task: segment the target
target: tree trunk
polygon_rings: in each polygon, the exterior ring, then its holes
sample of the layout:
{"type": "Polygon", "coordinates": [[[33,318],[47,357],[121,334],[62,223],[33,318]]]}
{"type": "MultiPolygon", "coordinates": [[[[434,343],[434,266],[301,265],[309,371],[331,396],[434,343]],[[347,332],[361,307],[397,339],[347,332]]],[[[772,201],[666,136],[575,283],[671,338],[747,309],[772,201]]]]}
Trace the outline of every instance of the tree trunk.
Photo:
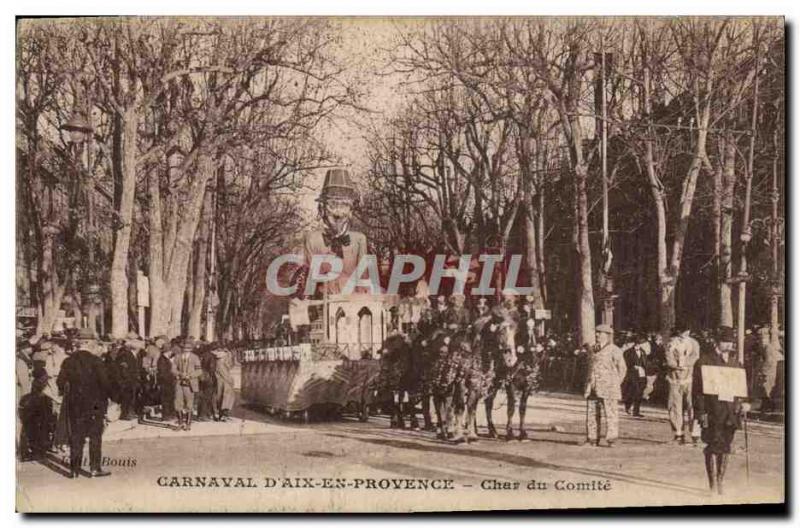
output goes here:
{"type": "Polygon", "coordinates": [[[531,202],[529,198],[526,202],[526,210],[523,211],[525,226],[526,255],[525,256],[528,267],[530,281],[530,285],[533,289],[534,304],[534,308],[541,309],[545,307],[541,292],[540,279],[538,264],[537,239],[534,221],[532,217],[531,202]]]}
{"type": "Polygon", "coordinates": [[[149,336],[154,337],[167,334],[169,317],[164,279],[164,247],[162,205],[159,187],[158,174],[152,171],[148,176],[149,214],[148,218],[149,232],[149,265],[148,270],[150,301],[150,315],[149,336]]]}
{"type": "Polygon", "coordinates": [[[779,297],[781,280],[780,265],[782,261],[779,257],[779,230],[778,217],[780,196],[778,182],[779,175],[778,170],[778,163],[780,154],[778,139],[778,121],[776,121],[773,133],[773,146],[774,154],[772,166],[772,187],[771,200],[772,204],[771,219],[771,253],[773,262],[770,301],[770,317],[771,339],[772,344],[776,349],[780,347],[779,335],[780,325],[780,316],[779,297]]]}
{"type": "Polygon", "coordinates": [[[206,268],[208,239],[210,230],[209,225],[211,218],[211,193],[205,193],[205,200],[197,242],[195,246],[194,267],[192,275],[192,299],[190,309],[187,334],[198,340],[202,335],[203,309],[205,305],[207,278],[206,268]]]}
{"type": "Polygon", "coordinates": [[[117,230],[114,244],[110,280],[112,303],[112,322],[111,335],[115,338],[123,338],[129,331],[128,310],[128,282],[127,267],[132,227],[134,199],[136,178],[137,132],[138,117],[135,111],[131,109],[126,112],[123,121],[121,189],[119,208],[117,212],[117,220],[120,224],[117,230]]]}
{"type": "Polygon", "coordinates": [[[719,289],[720,300],[719,325],[733,327],[734,320],[731,285],[729,280],[732,276],[732,238],[734,191],[736,179],[735,168],[736,146],[732,136],[727,135],[725,139],[725,148],[720,203],[720,244],[719,248],[720,262],[719,289]]]}
{"type": "MultiPolygon", "coordinates": [[[[659,329],[666,339],[674,324],[674,296],[675,278],[670,273],[668,266],[667,245],[666,192],[657,173],[653,148],[653,143],[648,137],[645,141],[645,168],[656,212],[656,225],[657,231],[656,240],[657,256],[656,261],[658,282],[657,286],[658,304],[659,329]]],[[[645,70],[644,108],[646,113],[649,114],[649,79],[647,70],[645,70]]],[[[652,128],[648,133],[653,134],[652,128]]]]}
{"type": "Polygon", "coordinates": [[[693,204],[693,200],[702,163],[706,158],[706,146],[708,126],[710,119],[710,103],[706,103],[699,121],[693,158],[684,180],[679,205],[679,215],[674,233],[671,260],[668,273],[669,282],[661,296],[661,309],[669,311],[661,316],[662,324],[661,331],[665,334],[672,330],[675,322],[675,288],[679,277],[683,253],[693,204]]]}
{"type": "MultiPolygon", "coordinates": [[[[718,147],[719,162],[713,176],[712,211],[712,223],[714,235],[713,257],[714,289],[714,295],[720,297],[720,284],[723,280],[720,252],[721,246],[722,204],[724,163],[726,150],[724,142],[720,139],[718,147]]],[[[713,325],[718,325],[720,318],[719,305],[715,306],[714,303],[710,303],[709,309],[712,313],[708,321],[713,325]]]]}
{"type": "Polygon", "coordinates": [[[538,261],[539,281],[541,292],[542,301],[546,305],[548,301],[548,295],[546,279],[546,263],[544,253],[545,229],[545,185],[540,185],[538,191],[538,214],[537,218],[538,222],[537,231],[538,240],[537,245],[537,255],[538,261]]]}
{"type": "Polygon", "coordinates": [[[575,166],[576,181],[577,203],[578,250],[580,273],[579,327],[581,344],[595,345],[595,309],[593,293],[591,253],[589,240],[587,192],[587,182],[588,170],[585,164],[581,163],[575,166]]]}
{"type": "Polygon", "coordinates": [[[210,156],[202,155],[199,160],[197,172],[188,193],[188,203],[182,212],[180,222],[175,239],[175,244],[172,250],[167,281],[168,301],[170,317],[167,336],[173,337],[181,334],[181,318],[192,247],[200,218],[208,180],[214,173],[214,163],[210,156]]]}

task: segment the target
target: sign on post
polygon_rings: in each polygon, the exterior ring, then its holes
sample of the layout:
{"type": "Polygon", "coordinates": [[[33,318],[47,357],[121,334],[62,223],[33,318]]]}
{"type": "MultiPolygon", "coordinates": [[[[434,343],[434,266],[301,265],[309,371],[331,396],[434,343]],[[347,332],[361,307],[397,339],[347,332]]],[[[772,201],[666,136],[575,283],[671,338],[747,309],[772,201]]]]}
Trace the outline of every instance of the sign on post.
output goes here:
{"type": "Polygon", "coordinates": [[[719,400],[724,401],[733,401],[735,397],[741,397],[746,398],[748,395],[746,373],[743,368],[706,365],[701,365],[701,371],[704,394],[713,395],[717,395],[719,400]]]}
{"type": "Polygon", "coordinates": [[[149,307],[149,279],[141,270],[137,270],[137,303],[139,307],[149,307]]]}

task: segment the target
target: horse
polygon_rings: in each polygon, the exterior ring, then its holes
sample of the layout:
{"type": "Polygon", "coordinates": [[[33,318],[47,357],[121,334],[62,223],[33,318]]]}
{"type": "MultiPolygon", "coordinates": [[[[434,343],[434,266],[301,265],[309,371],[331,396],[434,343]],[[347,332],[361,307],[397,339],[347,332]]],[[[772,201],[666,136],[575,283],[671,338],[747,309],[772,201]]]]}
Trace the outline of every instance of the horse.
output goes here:
{"type": "Polygon", "coordinates": [[[484,400],[489,438],[497,438],[497,433],[492,418],[494,399],[498,391],[506,386],[511,370],[516,363],[516,342],[517,324],[514,319],[493,315],[488,323],[484,325],[478,336],[481,347],[489,357],[494,373],[493,382],[484,400]]]}
{"type": "Polygon", "coordinates": [[[479,403],[484,400],[493,384],[495,373],[493,351],[495,347],[485,347],[480,337],[487,321],[479,319],[469,330],[470,346],[461,346],[461,350],[457,357],[458,363],[458,374],[454,389],[452,412],[453,421],[459,428],[462,424],[467,437],[457,433],[454,439],[457,442],[474,442],[478,441],[477,424],[477,408],[479,403]]]}
{"type": "Polygon", "coordinates": [[[528,438],[524,427],[528,399],[531,393],[539,389],[541,364],[544,358],[544,348],[535,341],[534,326],[527,321],[520,325],[510,319],[502,320],[494,319],[491,324],[483,328],[482,337],[484,345],[492,350],[494,357],[495,376],[494,381],[484,401],[486,412],[489,437],[496,438],[497,434],[492,418],[493,403],[497,393],[501,388],[505,389],[507,397],[507,408],[506,441],[513,439],[513,420],[518,402],[519,408],[519,440],[528,438]]]}
{"type": "Polygon", "coordinates": [[[437,438],[444,440],[451,439],[457,442],[464,442],[461,420],[457,419],[460,412],[464,407],[464,392],[462,388],[465,361],[471,354],[471,340],[467,329],[435,330],[428,344],[428,367],[426,371],[426,385],[432,394],[438,422],[437,438]]]}

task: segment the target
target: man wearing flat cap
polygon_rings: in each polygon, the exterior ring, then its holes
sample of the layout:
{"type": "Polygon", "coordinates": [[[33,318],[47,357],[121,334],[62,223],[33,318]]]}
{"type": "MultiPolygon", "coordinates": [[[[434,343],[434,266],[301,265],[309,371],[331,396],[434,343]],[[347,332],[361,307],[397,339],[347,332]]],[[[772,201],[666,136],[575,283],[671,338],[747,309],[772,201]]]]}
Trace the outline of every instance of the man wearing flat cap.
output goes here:
{"type": "Polygon", "coordinates": [[[101,468],[102,454],[102,438],[104,423],[110,392],[110,385],[103,361],[98,357],[99,349],[96,345],[94,333],[88,327],[80,330],[77,336],[76,351],[64,360],[57,381],[58,388],[64,396],[64,404],[68,413],[68,422],[70,442],[70,479],[79,476],[85,442],[89,438],[90,477],[102,477],[111,474],[101,468]]]}
{"type": "Polygon", "coordinates": [[[579,445],[600,445],[599,434],[601,427],[601,416],[604,412],[606,419],[606,447],[613,447],[614,443],[618,437],[618,402],[621,398],[621,384],[625,377],[627,368],[621,351],[613,342],[613,330],[611,326],[606,324],[596,326],[596,344],[589,357],[589,364],[587,381],[584,394],[587,400],[586,428],[587,434],[586,439],[579,445]]]}
{"type": "Polygon", "coordinates": [[[692,392],[694,407],[702,429],[701,438],[706,445],[704,452],[706,471],[711,492],[723,493],[723,482],[735,433],[741,423],[740,416],[743,411],[749,410],[749,404],[742,402],[741,398],[735,397],[728,398],[717,394],[707,394],[704,385],[703,366],[741,368],[736,355],[736,337],[734,329],[730,327],[721,327],[717,333],[713,351],[706,351],[696,363],[694,367],[694,381],[692,392]]]}
{"type": "Polygon", "coordinates": [[[175,388],[175,410],[178,416],[178,425],[181,430],[191,430],[191,425],[195,396],[199,391],[199,379],[203,372],[199,357],[193,353],[194,347],[194,340],[186,339],[178,350],[176,355],[173,359],[173,367],[172,371],[176,379],[175,388]]]}

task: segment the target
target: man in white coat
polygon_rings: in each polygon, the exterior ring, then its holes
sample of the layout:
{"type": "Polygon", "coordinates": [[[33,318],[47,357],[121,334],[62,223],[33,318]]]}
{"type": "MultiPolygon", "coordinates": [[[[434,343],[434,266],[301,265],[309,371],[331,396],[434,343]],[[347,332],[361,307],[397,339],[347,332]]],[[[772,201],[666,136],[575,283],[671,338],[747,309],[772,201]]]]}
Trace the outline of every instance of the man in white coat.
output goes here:
{"type": "Polygon", "coordinates": [[[619,435],[619,421],[618,408],[621,397],[621,385],[627,370],[622,351],[613,342],[613,330],[610,325],[603,324],[596,326],[596,345],[590,353],[588,375],[584,394],[587,400],[586,426],[587,434],[586,438],[580,445],[595,445],[600,446],[599,434],[601,429],[601,416],[604,412],[606,419],[606,440],[605,447],[612,448],[619,435]]]}

